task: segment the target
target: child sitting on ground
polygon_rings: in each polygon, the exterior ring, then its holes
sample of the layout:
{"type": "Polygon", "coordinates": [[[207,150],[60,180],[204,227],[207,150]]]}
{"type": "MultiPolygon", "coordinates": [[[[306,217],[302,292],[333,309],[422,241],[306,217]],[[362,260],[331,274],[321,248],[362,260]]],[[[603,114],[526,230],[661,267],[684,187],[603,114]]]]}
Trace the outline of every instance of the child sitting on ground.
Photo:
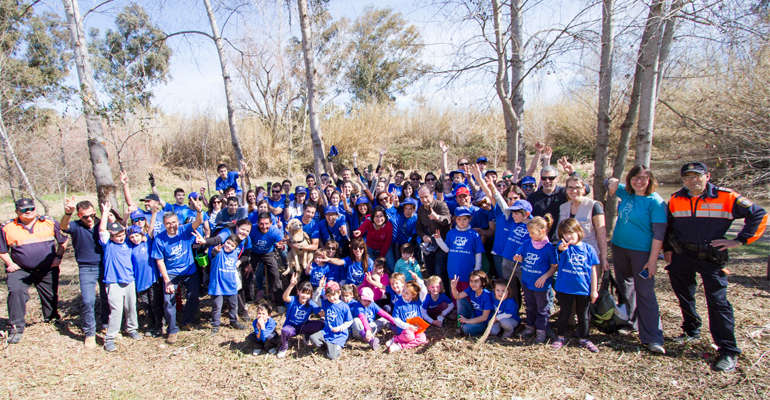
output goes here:
{"type": "Polygon", "coordinates": [[[449,315],[454,308],[454,305],[450,298],[445,294],[442,282],[439,276],[434,275],[427,279],[427,285],[429,296],[426,296],[423,302],[422,307],[433,320],[432,324],[439,327],[442,326],[443,322],[447,315],[449,315]]]}
{"type": "Polygon", "coordinates": [[[390,303],[389,296],[385,296],[387,287],[390,283],[390,277],[386,271],[386,258],[380,257],[374,261],[373,271],[366,273],[363,283],[359,285],[358,290],[367,287],[371,289],[374,296],[374,300],[378,306],[383,307],[390,303]]]}
{"type": "Polygon", "coordinates": [[[403,274],[406,278],[408,275],[407,282],[412,280],[410,272],[415,272],[421,279],[422,277],[420,267],[413,256],[414,254],[414,246],[410,243],[405,243],[400,247],[401,253],[401,258],[396,262],[394,272],[403,274]]]}
{"type": "Polygon", "coordinates": [[[418,327],[407,322],[413,318],[421,317],[428,322],[432,321],[425,311],[422,307],[422,302],[419,297],[421,290],[420,286],[417,282],[411,281],[404,285],[401,298],[394,303],[393,322],[393,328],[396,334],[393,338],[386,343],[389,352],[392,353],[404,349],[410,349],[428,342],[424,332],[417,333],[418,327]]]}
{"type": "Polygon", "coordinates": [[[257,356],[261,354],[265,351],[269,351],[270,354],[277,354],[276,347],[280,346],[280,337],[275,331],[276,325],[276,321],[270,316],[271,310],[269,305],[262,303],[257,306],[257,316],[253,323],[254,332],[248,335],[246,338],[254,344],[254,348],[252,355],[257,356]]]}
{"type": "Polygon", "coordinates": [[[474,336],[481,335],[485,330],[493,312],[493,296],[486,288],[488,284],[488,279],[486,273],[482,271],[473,271],[470,276],[469,281],[469,287],[463,291],[458,293],[457,289],[459,277],[455,276],[450,283],[453,297],[457,300],[458,306],[458,321],[461,325],[460,332],[469,335],[474,336]]]}
{"type": "Polygon", "coordinates": [[[291,279],[290,283],[283,295],[283,299],[287,306],[286,319],[280,333],[281,344],[276,357],[281,358],[285,357],[289,344],[289,339],[297,334],[304,335],[305,340],[309,336],[323,329],[324,325],[323,321],[317,320],[309,320],[310,314],[319,314],[321,310],[319,306],[311,299],[313,292],[312,285],[308,282],[302,282],[297,289],[297,296],[290,296],[291,292],[297,284],[298,278],[295,273],[291,279]]]}
{"type": "MultiPolygon", "coordinates": [[[[208,293],[212,298],[212,309],[211,314],[212,334],[217,334],[220,328],[223,300],[227,300],[229,307],[229,311],[230,327],[241,330],[246,329],[246,326],[240,323],[237,316],[238,304],[237,293],[238,295],[238,260],[239,252],[235,251],[241,241],[238,235],[230,235],[223,244],[216,246],[212,251],[213,260],[211,264],[211,269],[209,279],[208,293]]],[[[196,236],[200,235],[195,231],[196,236]]]]}
{"type": "Polygon", "coordinates": [[[518,314],[518,306],[513,298],[511,289],[508,286],[508,281],[504,279],[498,279],[494,284],[494,292],[495,298],[493,305],[497,311],[497,315],[490,321],[493,325],[489,333],[494,336],[498,335],[502,328],[503,332],[502,338],[511,338],[514,330],[521,320],[518,314]]]}
{"type": "Polygon", "coordinates": [[[360,300],[357,306],[353,310],[354,321],[352,330],[354,338],[361,340],[369,344],[374,351],[379,347],[379,340],[375,335],[390,324],[394,322],[392,316],[378,306],[374,300],[374,295],[372,289],[367,287],[362,287],[359,292],[360,294],[360,300]],[[380,318],[375,319],[378,315],[380,318]]]}
{"type": "MultiPolygon", "coordinates": [[[[322,306],[325,316],[325,324],[324,329],[310,336],[311,343],[318,349],[326,344],[326,349],[325,356],[329,359],[333,360],[338,358],[348,338],[348,331],[353,322],[352,314],[347,304],[340,300],[341,288],[337,282],[332,281],[325,284],[326,299],[322,301],[322,306]]],[[[316,302],[320,301],[321,287],[319,287],[314,294],[313,298],[316,302]]]]}

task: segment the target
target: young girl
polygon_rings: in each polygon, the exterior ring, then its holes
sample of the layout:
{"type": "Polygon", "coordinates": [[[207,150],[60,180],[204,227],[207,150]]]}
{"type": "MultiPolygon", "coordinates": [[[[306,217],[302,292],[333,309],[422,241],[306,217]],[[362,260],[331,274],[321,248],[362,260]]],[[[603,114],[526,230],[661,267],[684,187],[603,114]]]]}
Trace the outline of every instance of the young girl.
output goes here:
{"type": "Polygon", "coordinates": [[[341,287],[341,291],[340,300],[347,305],[353,311],[354,307],[358,306],[358,302],[356,301],[355,296],[357,292],[357,286],[350,284],[346,284],[341,287]]]}
{"type": "Polygon", "coordinates": [[[521,263],[523,289],[526,306],[526,315],[525,320],[527,327],[522,333],[522,337],[528,337],[535,333],[535,344],[545,343],[548,318],[550,314],[548,295],[553,283],[552,277],[557,270],[558,262],[555,247],[549,242],[547,234],[553,221],[550,215],[546,213],[546,218],[535,217],[526,224],[531,240],[524,243],[514,257],[514,261],[521,263]]]}
{"type": "Polygon", "coordinates": [[[578,318],[578,328],[577,335],[580,340],[580,346],[595,353],[600,351],[588,338],[589,326],[589,305],[598,298],[598,265],[600,261],[593,247],[582,241],[584,237],[584,232],[578,221],[573,218],[567,218],[559,224],[557,232],[561,241],[558,247],[558,266],[559,274],[555,285],[556,295],[559,301],[560,309],[557,325],[558,337],[551,346],[555,349],[560,349],[565,343],[565,335],[573,304],[575,304],[578,318]]]}
{"type": "Polygon", "coordinates": [[[478,232],[470,228],[471,213],[469,207],[458,207],[455,209],[456,223],[456,227],[448,232],[446,242],[442,241],[439,231],[434,236],[439,247],[443,250],[448,253],[447,264],[447,272],[449,277],[454,277],[458,278],[456,286],[458,292],[462,292],[469,287],[469,280],[472,272],[480,270],[482,265],[482,256],[484,252],[484,247],[478,232]]]}
{"type": "MultiPolygon", "coordinates": [[[[401,254],[401,258],[396,262],[394,272],[400,273],[405,275],[405,276],[411,272],[415,272],[421,279],[422,277],[420,267],[414,258],[414,246],[410,243],[404,243],[400,248],[401,254]]],[[[411,280],[411,276],[410,276],[408,280],[411,280]]]]}
{"type": "Polygon", "coordinates": [[[238,259],[239,253],[236,249],[241,241],[239,235],[230,235],[221,246],[218,246],[212,250],[213,259],[210,272],[208,293],[212,298],[212,309],[211,314],[212,334],[218,334],[221,322],[221,313],[223,302],[226,298],[229,306],[229,315],[231,327],[241,330],[247,328],[238,321],[237,311],[238,309],[238,301],[237,297],[238,291],[238,259]]]}
{"type": "Polygon", "coordinates": [[[311,314],[319,315],[321,308],[311,299],[313,292],[312,285],[308,282],[304,282],[300,284],[297,290],[297,296],[290,296],[291,292],[297,284],[298,280],[297,276],[293,275],[289,285],[282,296],[287,308],[286,319],[280,333],[281,344],[276,357],[281,358],[285,357],[288,347],[290,338],[298,334],[304,335],[305,339],[309,336],[323,329],[324,325],[323,321],[317,320],[308,320],[311,314]]]}
{"type": "Polygon", "coordinates": [[[374,300],[374,294],[371,288],[363,287],[359,290],[360,298],[359,304],[352,310],[354,321],[352,330],[354,338],[361,340],[369,344],[374,351],[379,347],[379,339],[375,336],[377,332],[381,331],[390,323],[394,323],[392,316],[380,308],[374,300]],[[380,318],[375,319],[378,315],[380,318]]]}
{"type": "Polygon", "coordinates": [[[338,259],[329,258],[324,250],[319,249],[314,252],[314,261],[305,269],[305,273],[310,277],[310,282],[314,288],[319,286],[322,279],[324,278],[329,281],[341,282],[342,275],[341,277],[340,265],[336,265],[335,263],[345,265],[342,261],[338,259]]]}
{"type": "Polygon", "coordinates": [[[363,283],[358,288],[359,292],[363,288],[368,288],[372,290],[375,303],[380,307],[386,306],[390,301],[388,297],[382,298],[386,293],[387,288],[390,283],[390,278],[386,271],[386,262],[385,258],[381,257],[374,260],[373,272],[367,272],[363,283]]]}
{"type": "Polygon", "coordinates": [[[394,321],[392,327],[397,335],[386,343],[390,353],[405,349],[413,348],[428,342],[424,332],[417,333],[418,327],[407,322],[412,318],[421,316],[425,321],[430,323],[433,321],[421,307],[422,303],[419,298],[421,290],[420,285],[416,282],[409,282],[404,285],[401,299],[397,300],[394,305],[393,317],[394,321]]]}
{"type": "Polygon", "coordinates": [[[511,290],[507,286],[508,281],[504,279],[497,279],[494,288],[495,299],[493,304],[494,308],[498,310],[496,317],[489,321],[494,324],[489,332],[493,335],[497,336],[502,328],[503,332],[502,338],[511,338],[514,330],[521,320],[518,314],[518,307],[512,296],[511,290]]]}
{"type": "Polygon", "coordinates": [[[339,250],[340,248],[340,244],[336,241],[332,239],[331,239],[325,243],[323,249],[327,257],[332,258],[340,258],[339,250]]]}
{"type": "Polygon", "coordinates": [[[457,291],[459,277],[455,276],[450,283],[453,297],[457,300],[458,306],[458,321],[461,325],[460,332],[472,336],[481,335],[485,330],[493,312],[494,299],[492,294],[486,288],[488,285],[488,279],[485,272],[479,270],[471,272],[468,288],[461,292],[457,291]]]}
{"type": "Polygon", "coordinates": [[[345,275],[342,283],[350,283],[356,285],[360,285],[363,281],[365,273],[372,270],[373,260],[368,257],[367,246],[363,238],[357,237],[352,240],[350,245],[351,253],[350,257],[346,257],[344,260],[345,275]]]}
{"type": "Polygon", "coordinates": [[[276,349],[280,344],[280,337],[275,333],[276,324],[275,320],[270,315],[271,311],[270,306],[265,303],[261,303],[256,309],[257,317],[253,322],[253,327],[254,331],[247,336],[247,339],[254,344],[254,349],[252,355],[256,356],[260,355],[264,351],[269,351],[271,355],[277,353],[276,349]]]}
{"type": "MultiPolygon", "coordinates": [[[[322,301],[322,307],[325,317],[325,324],[324,329],[310,336],[311,343],[319,350],[325,343],[326,347],[325,356],[329,359],[333,360],[339,357],[344,346],[348,338],[348,331],[353,322],[352,314],[348,306],[340,300],[341,290],[338,282],[327,282],[325,288],[326,299],[322,301]]],[[[320,298],[321,290],[320,286],[316,291],[313,296],[314,301],[318,302],[320,298]]]]}
{"type": "Polygon", "coordinates": [[[434,275],[427,279],[427,286],[429,294],[423,301],[422,307],[427,313],[430,318],[434,319],[432,324],[441,327],[446,316],[454,309],[454,305],[452,301],[445,293],[441,279],[439,276],[434,275]]]}

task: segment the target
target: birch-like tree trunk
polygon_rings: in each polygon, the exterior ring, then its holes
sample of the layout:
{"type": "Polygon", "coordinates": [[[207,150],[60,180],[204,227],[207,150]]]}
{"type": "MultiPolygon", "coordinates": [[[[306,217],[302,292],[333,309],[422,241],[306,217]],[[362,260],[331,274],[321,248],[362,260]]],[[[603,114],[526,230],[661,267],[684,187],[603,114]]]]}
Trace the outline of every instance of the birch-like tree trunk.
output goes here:
{"type": "MultiPolygon", "coordinates": [[[[240,143],[235,116],[235,104],[231,77],[228,70],[227,59],[225,51],[224,44],[210,0],[203,0],[210,22],[212,30],[212,37],[216,45],[223,77],[227,105],[228,117],[228,123],[231,137],[231,141],[236,158],[234,169],[240,169],[240,163],[244,158],[240,143]]],[[[246,187],[250,187],[248,173],[243,177],[246,187]]]]}
{"type": "Polygon", "coordinates": [[[642,69],[642,74],[640,82],[640,105],[635,158],[634,164],[649,166],[651,159],[652,140],[654,129],[654,119],[657,100],[658,77],[660,53],[665,23],[665,0],[652,0],[650,7],[650,13],[646,25],[651,33],[649,41],[642,44],[640,54],[639,63],[642,69]]]}
{"type": "Polygon", "coordinates": [[[108,155],[103,134],[103,128],[101,119],[99,115],[99,108],[87,45],[77,0],[62,0],[66,13],[72,48],[75,54],[74,58],[80,86],[80,92],[87,129],[88,145],[97,194],[100,205],[108,200],[117,208],[116,191],[109,163],[108,155]]]}
{"type": "MultiPolygon", "coordinates": [[[[507,168],[514,172],[518,164],[519,134],[521,126],[521,118],[508,94],[505,79],[506,72],[505,47],[503,40],[501,24],[501,9],[499,0],[492,0],[494,21],[495,43],[498,65],[495,85],[497,94],[501,102],[504,115],[508,123],[506,127],[507,157],[507,168]]],[[[516,8],[516,13],[512,17],[512,30],[518,25],[518,34],[514,33],[519,39],[518,43],[513,45],[511,84],[513,85],[512,92],[513,97],[517,99],[519,108],[523,108],[523,97],[520,92],[517,98],[516,91],[521,89],[521,81],[523,74],[523,63],[520,52],[523,45],[520,40],[521,36],[521,20],[518,16],[521,8],[516,8]]],[[[521,0],[513,0],[515,4],[520,5],[521,0]]],[[[514,9],[512,5],[512,14],[514,9]]]]}
{"type": "Polygon", "coordinates": [[[513,167],[515,172],[515,167],[519,166],[522,171],[526,171],[526,152],[523,134],[523,117],[524,111],[523,80],[525,75],[524,52],[523,27],[523,19],[522,12],[524,0],[512,0],[510,5],[511,13],[511,45],[512,49],[511,64],[511,85],[512,83],[511,95],[512,103],[515,113],[518,117],[518,121],[512,124],[513,131],[516,141],[514,149],[517,153],[513,167]]]}
{"type": "Polygon", "coordinates": [[[316,175],[326,172],[325,163],[325,151],[318,113],[318,95],[316,85],[316,78],[317,72],[314,65],[314,60],[312,44],[312,35],[310,27],[310,20],[308,10],[307,0],[297,0],[298,6],[302,38],[302,47],[306,70],[308,114],[314,158],[314,167],[316,175]]]}
{"type": "Polygon", "coordinates": [[[612,75],[613,31],[614,0],[602,0],[602,39],[600,67],[598,112],[597,119],[597,138],[595,160],[595,169],[593,186],[594,190],[594,199],[601,201],[606,197],[606,191],[603,184],[605,177],[606,160],[608,151],[609,143],[611,119],[609,114],[611,102],[612,82],[612,75]]]}
{"type": "MultiPolygon", "coordinates": [[[[11,143],[9,139],[2,114],[0,111],[0,140],[2,140],[7,156],[10,156],[19,173],[30,196],[41,204],[42,204],[46,215],[48,215],[49,209],[48,204],[39,197],[38,197],[36,192],[29,180],[24,169],[18,159],[11,143]]],[[[10,189],[13,196],[13,188],[11,185],[10,189]]]]}

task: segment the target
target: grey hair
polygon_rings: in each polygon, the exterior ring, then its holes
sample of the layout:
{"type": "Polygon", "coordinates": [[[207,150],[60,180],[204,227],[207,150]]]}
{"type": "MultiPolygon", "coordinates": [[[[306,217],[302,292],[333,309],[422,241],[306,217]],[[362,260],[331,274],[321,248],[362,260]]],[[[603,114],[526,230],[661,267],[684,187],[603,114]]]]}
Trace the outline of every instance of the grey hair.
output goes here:
{"type": "Polygon", "coordinates": [[[163,220],[164,222],[168,219],[172,217],[174,217],[178,219],[178,217],[176,213],[172,211],[168,211],[163,214],[163,220]]]}
{"type": "Polygon", "coordinates": [[[550,172],[554,172],[558,177],[558,170],[556,167],[548,165],[548,166],[543,167],[543,168],[541,171],[541,177],[543,173],[550,172]]]}

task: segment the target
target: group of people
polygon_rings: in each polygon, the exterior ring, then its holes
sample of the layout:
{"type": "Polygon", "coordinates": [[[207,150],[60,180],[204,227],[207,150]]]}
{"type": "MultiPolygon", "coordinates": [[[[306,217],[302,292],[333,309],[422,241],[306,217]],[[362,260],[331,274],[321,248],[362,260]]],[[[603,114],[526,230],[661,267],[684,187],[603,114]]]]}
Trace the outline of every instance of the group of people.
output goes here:
{"type": "MultiPolygon", "coordinates": [[[[37,214],[32,199],[17,200],[16,217],[0,227],[0,256],[8,271],[9,344],[22,339],[28,287],[36,285],[46,321],[56,320],[59,264],[69,242],[73,246],[83,300],[82,321],[85,347],[96,347],[95,300],[98,286],[105,351],[114,351],[124,316],[127,335],[133,339],[162,336],[165,322],[166,342],[174,344],[180,331],[192,329],[199,311],[199,299],[207,294],[212,298],[211,327],[213,335],[220,331],[222,310],[227,308],[231,328],[245,330],[249,321],[254,329],[247,335],[256,355],[266,352],[285,357],[292,337],[297,335],[331,359],[339,357],[350,335],[378,349],[378,333],[387,328],[394,334],[385,344],[389,352],[416,347],[428,342],[424,332],[456,319],[458,334],[481,335],[488,327],[494,336],[530,338],[557,350],[568,343],[567,328],[577,315],[576,344],[594,353],[600,350],[589,338],[590,304],[597,299],[600,278],[610,269],[603,204],[591,198],[590,188],[565,158],[558,161],[566,175],[559,186],[559,169],[550,165],[551,148],[538,142],[529,170],[495,172],[482,156],[473,163],[462,157],[451,172],[448,167],[448,147],[442,141],[440,173],[405,172],[382,167],[383,149],[377,168],[359,170],[354,152],[353,167],[336,173],[331,155],[328,159],[329,174],[308,174],[302,187],[287,180],[245,190],[240,182],[248,165],[242,161],[238,172],[219,164],[216,194],[206,199],[204,187],[192,194],[176,188],[173,203],[163,201],[150,174],[151,193],[141,199],[143,207],[133,201],[126,174],[120,172],[127,212],[121,216],[109,202],[102,204],[99,218],[92,202],[67,199],[61,222],[37,214]],[[311,253],[310,261],[282,274],[295,254],[311,253]],[[300,224],[305,239],[296,241],[289,233],[289,226],[300,224]],[[553,327],[549,319],[556,302],[560,312],[553,327]],[[272,317],[276,312],[286,316],[281,328],[272,317]],[[144,326],[140,328],[137,310],[145,310],[144,326]],[[256,320],[247,313],[251,303],[256,304],[256,320]]],[[[651,352],[665,354],[663,331],[654,287],[658,258],[663,251],[673,290],[683,311],[683,334],[673,339],[677,342],[699,340],[702,321],[695,308],[696,273],[701,274],[708,303],[710,330],[719,351],[715,370],[734,371],[738,353],[732,308],[726,297],[727,249],[754,242],[763,234],[768,217],[763,209],[733,191],[712,185],[706,165],[695,161],[681,167],[683,186],[667,203],[656,193],[657,181],[648,166],[633,166],[623,182],[612,177],[604,182],[610,196],[619,196],[618,219],[611,239],[612,259],[621,301],[628,308],[628,324],[621,333],[636,334],[651,352]],[[745,225],[734,240],[724,238],[734,219],[745,219],[745,225]]]]}

